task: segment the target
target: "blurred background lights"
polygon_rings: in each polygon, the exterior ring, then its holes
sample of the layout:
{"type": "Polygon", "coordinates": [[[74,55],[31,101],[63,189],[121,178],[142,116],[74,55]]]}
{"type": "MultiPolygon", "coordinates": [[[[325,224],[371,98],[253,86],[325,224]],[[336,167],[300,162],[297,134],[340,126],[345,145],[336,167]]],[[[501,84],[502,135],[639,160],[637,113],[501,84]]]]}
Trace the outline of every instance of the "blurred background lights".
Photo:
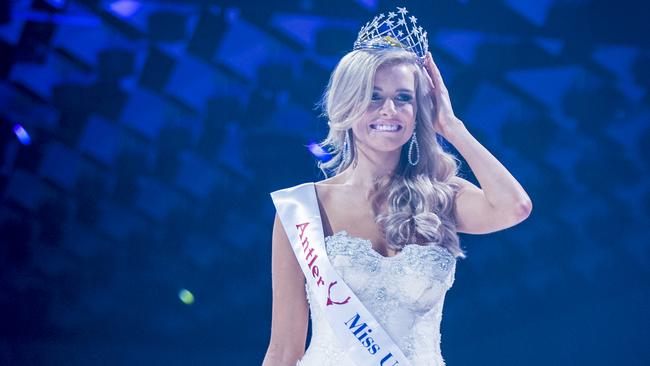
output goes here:
{"type": "MultiPolygon", "coordinates": [[[[91,357],[112,365],[147,359],[153,364],[211,364],[256,365],[268,346],[268,328],[246,326],[270,323],[271,293],[270,227],[275,213],[268,192],[324,177],[313,162],[330,162],[336,151],[318,144],[330,130],[318,106],[338,58],[351,49],[360,25],[398,5],[376,0],[329,1],[51,0],[9,0],[0,2],[0,305],[0,366],[29,364],[29,360],[61,360],[60,364],[93,364],[91,357]],[[240,352],[215,352],[213,344],[240,352]],[[197,305],[193,292],[207,288],[197,305]],[[244,278],[230,287],[223,278],[244,278]],[[179,339],[193,345],[191,352],[178,344],[179,339]],[[101,281],[102,292],[88,281],[101,281]]],[[[533,215],[516,227],[493,234],[461,236],[469,258],[459,261],[456,276],[462,283],[452,287],[441,328],[450,327],[446,356],[451,364],[504,365],[528,359],[527,365],[649,365],[648,322],[650,252],[645,227],[650,227],[650,67],[650,23],[640,10],[643,2],[612,2],[592,0],[492,1],[453,0],[436,2],[436,12],[427,11],[432,1],[402,1],[430,33],[430,47],[452,95],[454,109],[472,133],[518,178],[534,202],[533,215]],[[494,345],[523,343],[526,347],[513,347],[506,353],[494,345]],[[467,337],[453,328],[470,330],[479,336],[467,337]],[[616,334],[614,341],[594,334],[616,334]],[[555,351],[544,352],[550,338],[555,351]]],[[[449,141],[437,135],[441,147],[459,158],[459,175],[477,184],[474,173],[449,141]]]]}
{"type": "Polygon", "coordinates": [[[318,143],[313,142],[309,144],[308,143],[307,147],[310,152],[317,158],[320,160],[325,161],[330,159],[331,158],[330,154],[321,147],[318,143]]]}
{"type": "Polygon", "coordinates": [[[194,296],[189,290],[185,289],[181,289],[178,294],[179,298],[184,304],[189,305],[193,304],[194,302],[194,296]]]}
{"type": "Polygon", "coordinates": [[[23,145],[28,145],[31,143],[31,139],[29,135],[25,129],[19,124],[15,124],[13,128],[13,131],[16,136],[23,145]]]}
{"type": "Polygon", "coordinates": [[[131,0],[120,0],[114,2],[110,4],[111,11],[118,15],[122,17],[129,17],[139,10],[140,6],[141,6],[140,2],[131,0]]]}
{"type": "Polygon", "coordinates": [[[226,10],[226,17],[230,22],[234,22],[238,20],[240,16],[240,10],[236,8],[230,8],[226,10]]]}
{"type": "Polygon", "coordinates": [[[52,6],[57,9],[62,9],[64,8],[66,4],[66,0],[46,0],[46,2],[52,6]]]}

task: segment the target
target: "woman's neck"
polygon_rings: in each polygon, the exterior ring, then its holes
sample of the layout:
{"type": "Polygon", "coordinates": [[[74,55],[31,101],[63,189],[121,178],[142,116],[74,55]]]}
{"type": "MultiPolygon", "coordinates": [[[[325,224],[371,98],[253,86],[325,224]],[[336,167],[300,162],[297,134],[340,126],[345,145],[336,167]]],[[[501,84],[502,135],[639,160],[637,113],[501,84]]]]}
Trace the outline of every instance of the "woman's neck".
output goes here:
{"type": "Polygon", "coordinates": [[[393,174],[399,162],[399,151],[393,152],[377,153],[369,154],[363,151],[357,150],[355,161],[342,173],[343,183],[347,185],[357,186],[366,189],[370,192],[375,188],[375,183],[385,177],[393,174]]]}

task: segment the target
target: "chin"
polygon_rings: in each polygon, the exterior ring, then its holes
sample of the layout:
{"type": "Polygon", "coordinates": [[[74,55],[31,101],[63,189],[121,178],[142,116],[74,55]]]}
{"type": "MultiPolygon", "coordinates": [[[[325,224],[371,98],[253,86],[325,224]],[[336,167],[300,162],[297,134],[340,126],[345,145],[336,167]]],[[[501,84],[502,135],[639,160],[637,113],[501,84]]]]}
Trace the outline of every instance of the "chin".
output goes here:
{"type": "Polygon", "coordinates": [[[355,141],[359,147],[363,147],[372,151],[383,153],[400,152],[404,145],[408,144],[412,131],[407,131],[402,129],[400,132],[394,133],[396,132],[388,133],[385,132],[381,133],[374,133],[367,131],[362,131],[359,135],[355,135],[355,141]]]}
{"type": "Polygon", "coordinates": [[[373,144],[369,146],[372,149],[378,152],[385,153],[389,153],[393,152],[400,153],[405,144],[403,143],[379,143],[377,144],[373,144]]]}

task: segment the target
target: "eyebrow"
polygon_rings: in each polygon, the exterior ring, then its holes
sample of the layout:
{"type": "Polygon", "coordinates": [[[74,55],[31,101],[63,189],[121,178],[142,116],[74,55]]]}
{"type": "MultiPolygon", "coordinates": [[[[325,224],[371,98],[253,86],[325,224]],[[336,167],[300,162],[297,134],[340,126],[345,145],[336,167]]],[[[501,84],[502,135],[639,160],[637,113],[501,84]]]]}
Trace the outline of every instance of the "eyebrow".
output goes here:
{"type": "MultiPolygon", "coordinates": [[[[410,89],[405,89],[401,88],[403,89],[398,89],[395,91],[400,92],[414,93],[414,91],[410,89]]],[[[383,91],[383,89],[375,86],[373,89],[379,91],[383,91]]]]}

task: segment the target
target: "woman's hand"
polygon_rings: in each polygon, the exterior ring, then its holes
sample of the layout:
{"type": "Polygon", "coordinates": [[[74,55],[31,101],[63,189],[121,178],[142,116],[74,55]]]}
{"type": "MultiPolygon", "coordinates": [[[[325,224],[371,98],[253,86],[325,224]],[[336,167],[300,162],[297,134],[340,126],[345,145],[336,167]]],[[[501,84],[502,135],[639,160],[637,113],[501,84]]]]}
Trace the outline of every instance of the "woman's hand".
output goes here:
{"type": "Polygon", "coordinates": [[[424,64],[424,67],[428,75],[431,89],[431,95],[433,99],[434,105],[433,127],[436,132],[446,138],[453,128],[464,127],[462,121],[455,116],[451,103],[448,91],[445,85],[440,72],[433,60],[431,53],[427,52],[424,64]]]}

